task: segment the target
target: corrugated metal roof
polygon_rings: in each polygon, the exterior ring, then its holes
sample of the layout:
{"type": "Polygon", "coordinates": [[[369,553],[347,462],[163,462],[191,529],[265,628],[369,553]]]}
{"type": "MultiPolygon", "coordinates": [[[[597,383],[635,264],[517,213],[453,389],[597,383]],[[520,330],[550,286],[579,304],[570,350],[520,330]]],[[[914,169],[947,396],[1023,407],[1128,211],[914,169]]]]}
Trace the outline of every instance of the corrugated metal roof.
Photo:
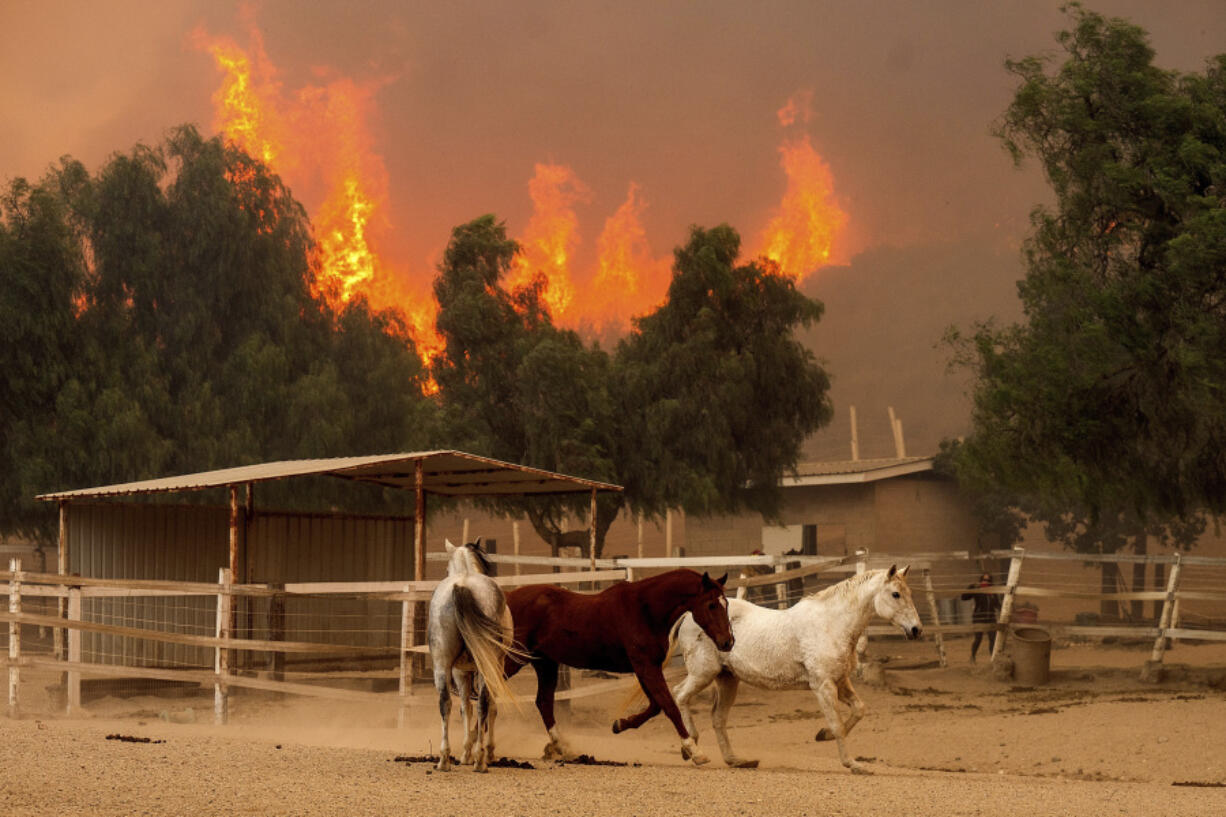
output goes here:
{"type": "Polygon", "coordinates": [[[271,462],[170,477],[38,495],[38,499],[53,500],[199,490],[227,485],[270,481],[302,476],[325,475],[412,490],[415,485],[415,463],[423,461],[424,488],[429,493],[453,496],[517,496],[623,490],[621,486],[586,479],[451,450],[422,452],[271,462]]]}
{"type": "Polygon", "coordinates": [[[829,484],[844,484],[868,482],[933,470],[934,457],[920,457],[883,458],[805,463],[798,464],[796,476],[784,476],[779,483],[784,487],[829,484]]]}

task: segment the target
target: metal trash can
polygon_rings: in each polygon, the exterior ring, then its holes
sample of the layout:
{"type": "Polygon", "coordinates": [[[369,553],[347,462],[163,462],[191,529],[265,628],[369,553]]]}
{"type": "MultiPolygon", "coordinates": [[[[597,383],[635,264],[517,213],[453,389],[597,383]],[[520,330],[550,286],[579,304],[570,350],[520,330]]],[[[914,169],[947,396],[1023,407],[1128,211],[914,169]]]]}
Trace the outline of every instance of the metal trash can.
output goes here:
{"type": "Polygon", "coordinates": [[[1034,626],[1014,627],[1011,632],[1012,647],[1010,651],[1014,662],[1014,682],[1020,686],[1038,686],[1046,684],[1049,680],[1050,668],[1051,635],[1046,629],[1034,626]]]}

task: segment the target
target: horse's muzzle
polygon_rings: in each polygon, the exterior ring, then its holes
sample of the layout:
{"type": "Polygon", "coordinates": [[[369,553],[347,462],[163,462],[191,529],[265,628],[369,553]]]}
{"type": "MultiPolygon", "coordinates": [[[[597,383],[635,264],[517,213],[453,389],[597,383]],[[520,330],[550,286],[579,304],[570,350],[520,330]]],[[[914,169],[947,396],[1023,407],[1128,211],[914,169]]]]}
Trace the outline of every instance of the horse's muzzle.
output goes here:
{"type": "Polygon", "coordinates": [[[908,640],[916,640],[920,638],[922,634],[921,628],[917,625],[909,628],[904,628],[904,631],[908,640]]]}
{"type": "Polygon", "coordinates": [[[735,636],[730,636],[726,641],[719,644],[717,646],[720,651],[727,652],[731,650],[735,643],[735,636]]]}

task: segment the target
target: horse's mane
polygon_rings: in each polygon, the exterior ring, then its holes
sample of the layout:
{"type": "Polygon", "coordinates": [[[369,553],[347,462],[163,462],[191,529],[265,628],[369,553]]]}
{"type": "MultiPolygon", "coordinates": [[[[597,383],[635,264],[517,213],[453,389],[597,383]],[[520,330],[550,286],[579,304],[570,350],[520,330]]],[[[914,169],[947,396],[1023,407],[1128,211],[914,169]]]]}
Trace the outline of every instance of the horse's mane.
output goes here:
{"type": "Polygon", "coordinates": [[[884,569],[875,569],[851,575],[846,579],[826,588],[807,594],[804,598],[824,601],[836,596],[845,597],[858,589],[861,585],[884,572],[884,569]]]}
{"type": "Polygon", "coordinates": [[[480,567],[480,572],[484,575],[490,575],[491,571],[491,564],[487,557],[486,553],[480,545],[480,540],[472,543],[468,543],[464,546],[471,550],[480,567]]]}

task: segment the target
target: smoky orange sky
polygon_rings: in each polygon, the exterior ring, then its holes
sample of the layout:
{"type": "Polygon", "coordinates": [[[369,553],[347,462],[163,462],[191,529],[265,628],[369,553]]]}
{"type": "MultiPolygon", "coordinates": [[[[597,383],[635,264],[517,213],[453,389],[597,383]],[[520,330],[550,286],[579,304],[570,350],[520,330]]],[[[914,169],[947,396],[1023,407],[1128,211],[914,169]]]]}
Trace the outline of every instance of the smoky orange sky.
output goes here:
{"type": "MultiPolygon", "coordinates": [[[[691,224],[731,223],[752,250],[788,190],[779,150],[789,136],[808,140],[830,170],[835,198],[847,217],[831,267],[807,276],[804,290],[827,301],[827,318],[810,339],[835,376],[836,413],[854,400],[871,401],[874,416],[894,404],[906,423],[910,404],[934,403],[915,423],[927,449],[965,419],[965,403],[945,404],[914,389],[951,390],[931,349],[940,323],[965,322],[1010,310],[1028,213],[1047,189],[1033,164],[1017,171],[989,130],[1009,101],[1014,82],[1002,68],[1003,59],[1056,49],[1052,34],[1065,23],[1058,0],[820,2],[424,3],[384,0],[306,3],[275,0],[246,4],[197,0],[79,2],[4,0],[0,7],[0,180],[39,176],[63,154],[96,170],[109,154],[160,140],[168,128],[189,121],[213,133],[222,74],[199,37],[227,38],[254,55],[253,31],[286,99],[340,82],[360,91],[361,141],[386,182],[367,233],[387,272],[426,287],[452,226],[493,211],[522,239],[536,211],[530,188],[539,165],[566,167],[573,176],[574,266],[594,271],[602,229],[632,199],[648,256],[666,261],[691,224]],[[935,385],[890,389],[892,370],[933,368],[935,385]],[[808,100],[808,114],[785,127],[778,112],[795,98],[808,100]],[[925,366],[911,365],[906,355],[921,347],[925,366]]],[[[1226,19],[1220,0],[1089,2],[1096,11],[1129,18],[1149,31],[1161,66],[1199,71],[1208,55],[1226,49],[1226,19]]],[[[327,193],[304,159],[290,185],[315,219],[327,193]]]]}

